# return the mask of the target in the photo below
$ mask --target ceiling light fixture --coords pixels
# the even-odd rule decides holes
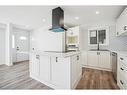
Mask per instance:
[[[98,14],[101,12],[97,11],[94,13]]]
[[[44,22],[47,20],[43,19],[41,20]]]
[[[76,20],[80,19],[78,18],[80,17],[75,17]]]

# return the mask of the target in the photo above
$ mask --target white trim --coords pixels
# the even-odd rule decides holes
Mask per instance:
[[[65,88],[58,86],[55,85],[50,82],[52,81],[47,82],[43,80],[42,80],[39,78],[38,78],[30,73],[30,77],[48,86],[53,89],[75,89],[77,86],[82,76],[82,73],[79,74],[79,76],[74,84],[72,88]]]
[[[113,72],[111,71],[113,70],[109,69],[103,68],[90,66],[86,65],[81,66],[83,67],[93,69],[101,70]]]
[[[97,44],[91,44],[90,43],[90,30],[97,30],[97,42],[98,44],[98,30],[103,29],[107,30],[106,31],[106,43],[104,44],[99,44],[102,46],[108,46],[109,44],[109,26],[95,26],[88,29],[88,46],[97,46]],[[107,39],[107,37],[108,37],[108,38]]]
[[[82,71],[79,75],[79,76],[74,84],[73,88],[71,89],[75,89],[77,86],[79,82],[82,77]]]

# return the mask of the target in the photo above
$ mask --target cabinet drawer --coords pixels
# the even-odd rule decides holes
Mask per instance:
[[[119,85],[121,89],[127,89],[127,81],[119,72],[118,81],[118,85]]]
[[[127,67],[123,61],[120,61],[119,64],[118,70],[126,79],[127,81],[127,75],[126,77],[127,73]]]

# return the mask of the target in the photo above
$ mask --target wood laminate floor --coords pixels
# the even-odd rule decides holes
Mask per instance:
[[[27,61],[28,62],[24,62],[18,63],[10,67],[9,67],[5,65],[1,65],[0,68],[0,89],[51,89],[51,88],[33,79],[29,77],[29,62]],[[119,89],[117,85],[116,84],[113,79],[112,74],[111,72],[97,70],[89,69],[85,69],[87,68],[83,69],[83,75],[76,89]]]
[[[112,72],[105,71],[92,69],[84,68],[83,70],[83,74],[81,79],[76,88],[77,89],[119,89],[119,88],[113,78]]]
[[[29,77],[29,62],[27,61],[25,62],[17,63],[10,67],[9,67],[5,65],[1,65],[0,68],[0,89],[51,89],[51,88],[33,79]]]

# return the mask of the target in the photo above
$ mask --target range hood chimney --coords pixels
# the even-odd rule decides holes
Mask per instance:
[[[68,29],[64,28],[64,11],[59,7],[58,7],[52,10],[52,28],[48,30],[54,31],[52,32],[63,32],[67,30]]]

